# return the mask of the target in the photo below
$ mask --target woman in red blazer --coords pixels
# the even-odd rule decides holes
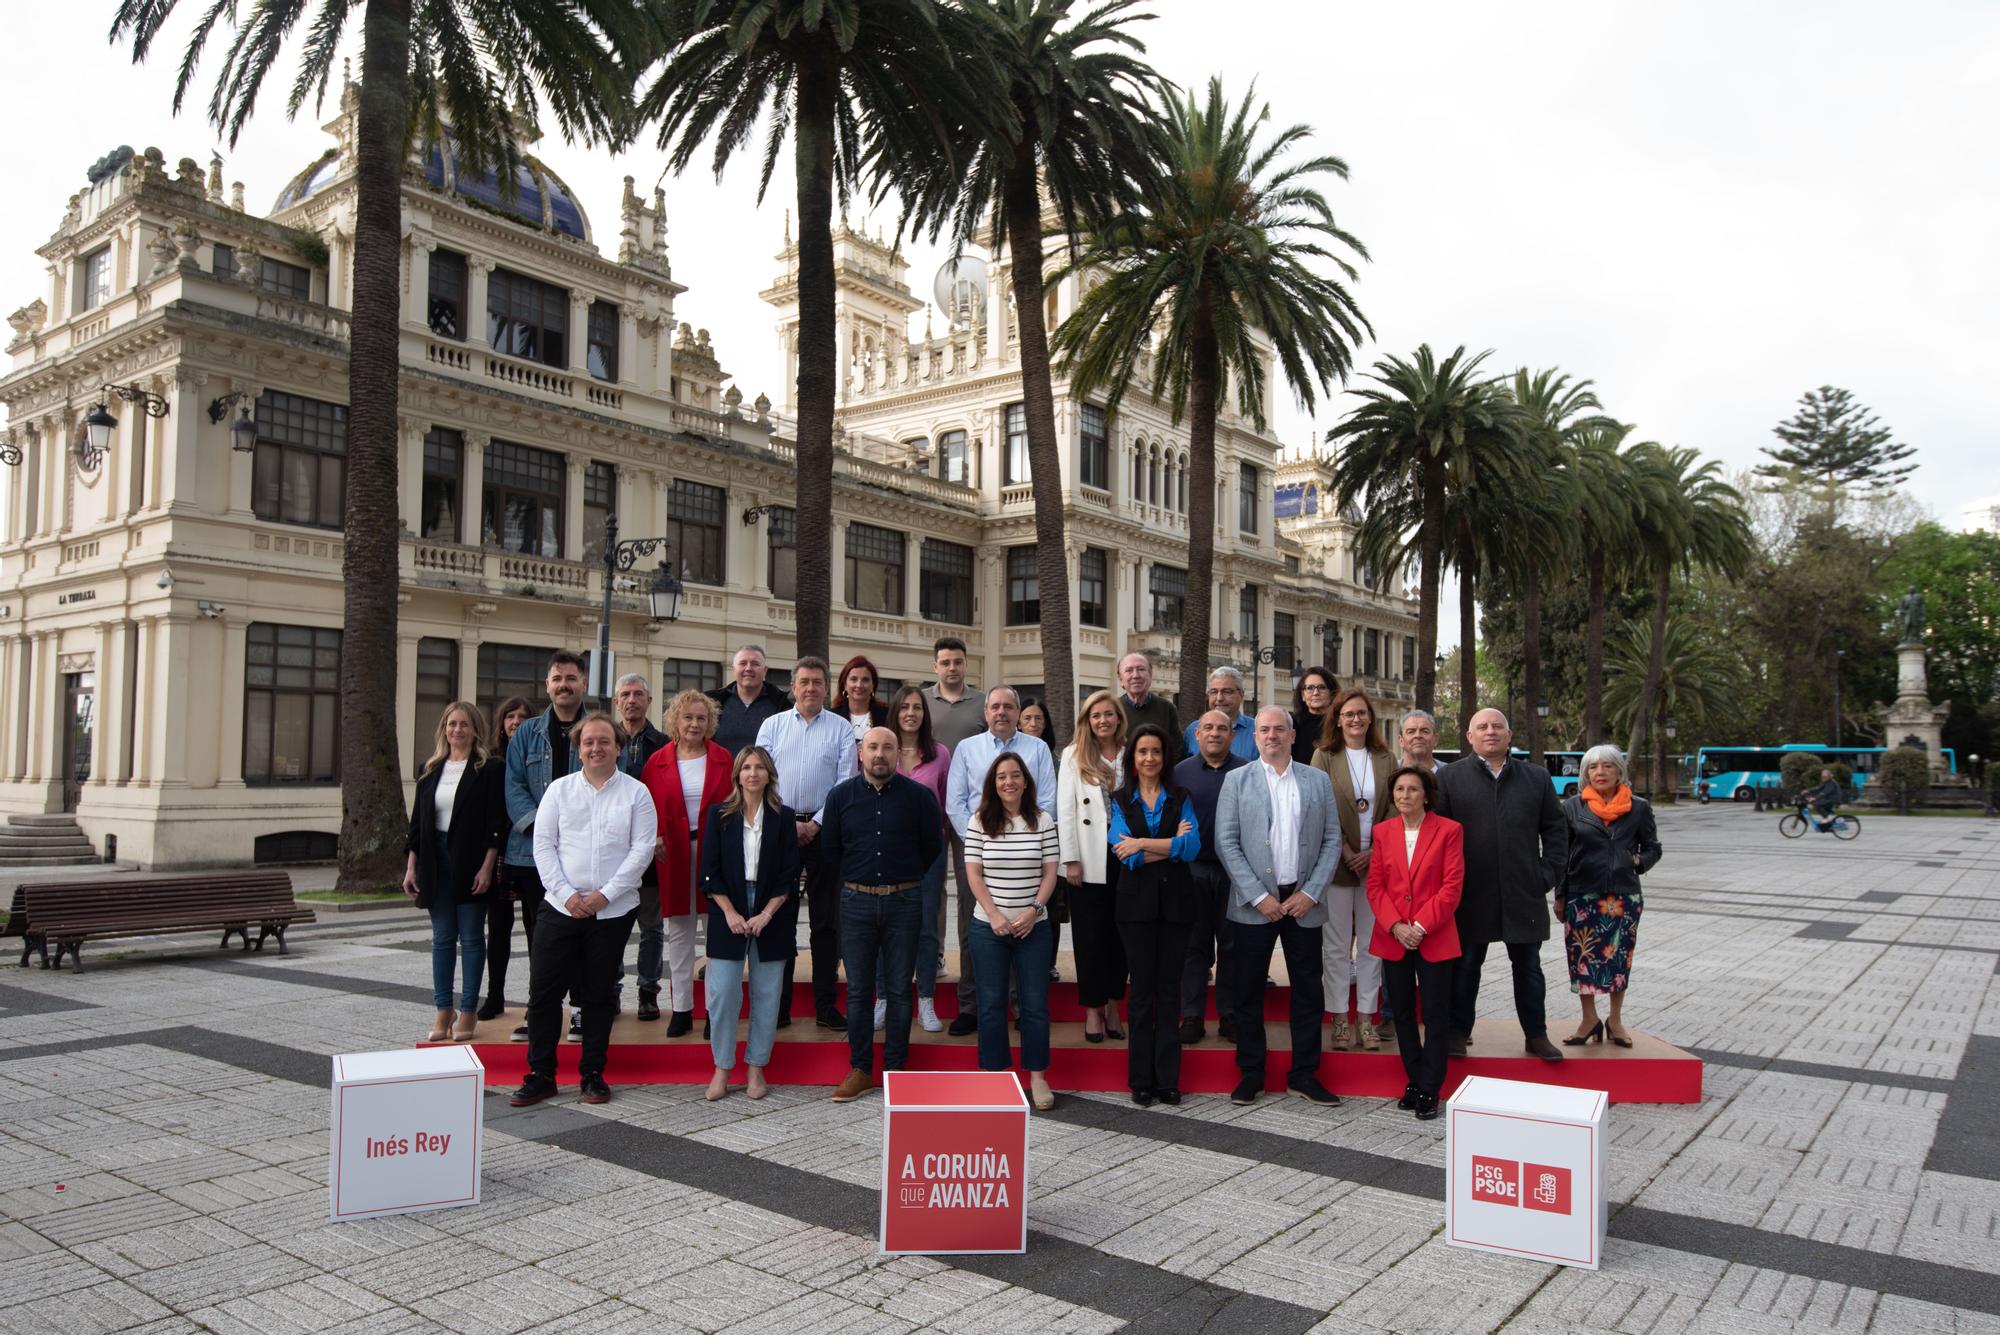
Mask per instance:
[[[1398,1023],[1398,1043],[1408,1083],[1398,1105],[1420,1120],[1435,1119],[1447,1064],[1449,1025],[1444,1023],[1460,948],[1455,920],[1464,880],[1463,829],[1456,821],[1431,813],[1438,791],[1432,773],[1407,765],[1391,774],[1387,788],[1400,819],[1377,824],[1367,882],[1367,896],[1375,921],[1369,952],[1384,960],[1384,983]],[[1421,1039],[1416,1022],[1419,990],[1427,1011]]]
[[[652,795],[658,819],[658,908],[666,927],[666,966],[672,1010],[666,1036],[681,1037],[692,1029],[696,916],[707,908],[698,888],[700,841],[710,810],[731,796],[733,757],[711,740],[716,721],[716,705],[699,690],[679,693],[668,706],[665,721],[674,743],[659,749],[648,759],[639,777]]]

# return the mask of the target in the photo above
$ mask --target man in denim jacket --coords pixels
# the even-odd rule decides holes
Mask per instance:
[[[551,705],[545,713],[522,720],[507,748],[504,791],[510,827],[503,859],[502,889],[517,899],[523,928],[531,952],[537,915],[544,901],[544,890],[536,865],[534,846],[534,820],[543,794],[553,780],[581,768],[571,730],[581,716],[584,694],[584,667],[578,654],[560,649],[551,656],[544,686]],[[524,1021],[512,1034],[513,1040],[526,1042],[528,1029]]]

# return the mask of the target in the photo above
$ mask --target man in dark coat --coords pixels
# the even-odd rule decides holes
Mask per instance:
[[[1467,733],[1474,752],[1439,771],[1438,812],[1464,826],[1465,883],[1455,920],[1464,954],[1456,968],[1450,1012],[1452,1056],[1464,1056],[1473,1026],[1481,970],[1489,943],[1505,943],[1512,971],[1516,1010],[1529,1053],[1552,1063],[1564,1056],[1548,1039],[1545,1009],[1546,982],[1539,957],[1541,944],[1550,937],[1549,895],[1563,877],[1567,858],[1568,828],[1546,769],[1510,757],[1511,727],[1502,711],[1488,708],[1474,715]]]

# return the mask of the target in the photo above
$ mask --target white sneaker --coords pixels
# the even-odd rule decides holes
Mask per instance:
[[[874,1001],[873,1018],[873,1027],[877,1030],[883,1029],[886,1024],[886,998],[879,998]]]
[[[941,1032],[945,1026],[936,1013],[934,998],[919,997],[917,1003],[918,1022],[926,1032]]]

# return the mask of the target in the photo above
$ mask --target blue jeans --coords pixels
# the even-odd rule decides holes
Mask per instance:
[[[970,925],[968,943],[974,959],[978,1012],[978,1051],[981,1070],[1002,1071],[1013,1069],[1008,1034],[1007,1000],[1011,970],[1018,999],[1022,1067],[1031,1073],[1046,1071],[1049,1063],[1049,975],[1054,949],[1053,926],[1045,919],[1025,938],[1001,937],[984,922],[976,919]]]
[[[461,952],[464,988],[455,1009],[468,1012],[477,1009],[486,953],[485,928],[485,904],[479,900],[470,898],[461,902],[436,904],[429,910],[433,932],[432,961],[434,1008],[440,1010],[452,1009],[452,987],[454,967]]]
[[[883,895],[860,892],[841,886],[839,928],[848,988],[850,1061],[853,1069],[872,1073],[873,1041],[872,1009],[877,990],[877,959],[881,961],[881,988],[887,999],[884,1039],[883,1070],[901,1070],[906,1065],[913,1008],[911,981],[923,913],[921,887]]]
[[[934,999],[941,939],[939,931],[946,860],[946,853],[942,851],[920,883],[922,916],[915,958],[915,987],[918,998]],[[877,951],[878,976],[886,976],[882,955]]]
[[[714,1066],[727,1072],[735,1066],[737,1024],[742,1002],[742,984],[747,965],[750,981],[750,1017],[745,1059],[748,1066],[761,1068],[769,1063],[773,1047],[778,1006],[788,952],[767,960],[760,957],[758,940],[749,937],[745,960],[707,959],[705,982]]]

